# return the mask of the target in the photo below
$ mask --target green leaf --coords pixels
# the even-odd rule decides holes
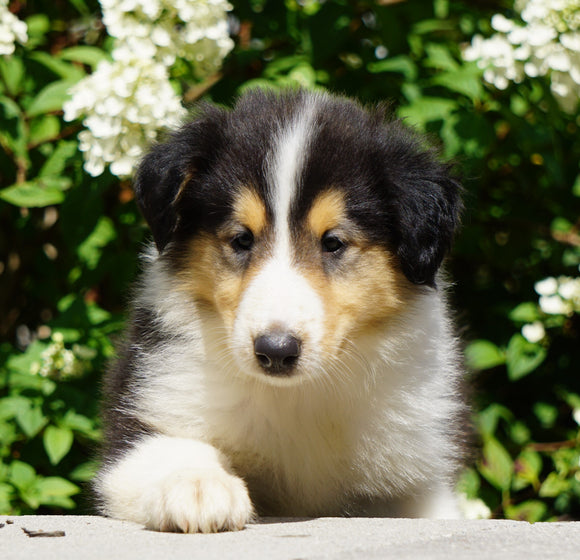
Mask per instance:
[[[294,67],[288,75],[289,79],[297,83],[302,87],[310,88],[315,86],[317,77],[316,76],[316,72],[310,64],[304,63]]]
[[[531,431],[524,422],[520,421],[515,421],[510,424],[509,429],[509,433],[511,438],[513,442],[519,445],[527,444],[530,440],[531,435]]]
[[[2,106],[3,112],[2,119],[12,119],[16,118],[19,119],[23,116],[19,106],[15,101],[7,97],[2,96],[0,99],[0,103]]]
[[[91,270],[95,269],[99,262],[104,248],[117,237],[113,222],[107,217],[101,217],[97,223],[94,229],[91,233],[78,247],[77,252],[78,256],[86,265]]]
[[[521,334],[515,334],[511,338],[506,351],[506,357],[508,376],[510,380],[515,381],[520,379],[535,370],[545,359],[547,355],[546,349],[539,344],[530,343]]]
[[[474,72],[474,70],[468,67],[462,67],[460,69],[439,74],[430,80],[433,84],[442,86],[449,90],[463,95],[474,101],[480,100],[484,94],[480,73],[479,71]]]
[[[26,352],[20,353],[15,353],[8,359],[7,364],[8,368],[13,372],[22,373],[28,375],[30,374],[33,363],[39,361],[42,353],[48,346],[47,342],[43,342],[36,340],[27,347]]]
[[[46,115],[36,119],[31,122],[29,134],[29,143],[35,146],[37,146],[45,142],[55,139],[60,134],[60,121],[55,115]]]
[[[541,501],[535,500],[529,500],[520,504],[506,507],[505,512],[507,518],[520,521],[526,521],[530,523],[534,523],[540,521],[545,517],[547,510],[547,505]]]
[[[426,35],[430,34],[434,32],[443,31],[455,31],[455,23],[451,20],[430,19],[426,19],[418,22],[413,26],[413,32],[422,35]],[[413,36],[409,36],[410,39]]]
[[[427,58],[425,66],[442,70],[445,70],[449,72],[454,72],[460,69],[458,62],[452,56],[448,47],[441,44],[433,43],[428,43],[425,47]]]
[[[98,441],[101,435],[100,430],[95,425],[94,420],[82,415],[78,414],[72,410],[69,410],[66,414],[61,423],[62,426],[81,434],[86,438]]]
[[[579,197],[580,197],[580,174],[578,174],[572,188],[572,192],[574,196]]]
[[[482,454],[483,458],[480,464],[479,469],[480,473],[486,478],[489,483],[499,490],[506,491],[510,489],[513,473],[513,462],[509,454],[503,446],[495,439],[495,438],[489,437],[485,440]]]
[[[536,489],[540,486],[539,478],[542,467],[542,460],[539,453],[530,449],[526,449],[518,456],[514,464],[515,470],[515,476],[513,482],[513,489],[517,491],[521,490],[531,484]]]
[[[68,428],[50,425],[44,430],[43,439],[44,447],[52,465],[57,465],[68,453],[72,447],[74,440],[74,436],[72,430]]]
[[[52,83],[43,88],[33,100],[26,110],[27,115],[30,117],[53,112],[61,111],[64,102],[68,99],[69,95],[68,91],[77,82],[69,80],[61,80]]]
[[[556,472],[550,472],[542,484],[539,493],[539,497],[550,498],[555,498],[565,492],[570,490],[572,481],[561,478]]]
[[[481,480],[475,469],[471,468],[466,468],[461,474],[457,483],[456,488],[457,491],[465,494],[470,499],[478,498],[478,494],[481,484]]]
[[[64,80],[72,82],[77,82],[85,76],[85,72],[80,68],[67,62],[42,51],[36,51],[31,53],[30,58],[34,60]]]
[[[21,58],[16,56],[7,57],[5,56],[0,56],[0,76],[2,81],[6,86],[8,94],[13,97],[17,97],[21,92],[25,72],[25,68]]]
[[[411,125],[417,126],[421,128],[425,128],[426,123],[440,120],[444,120],[450,116],[457,108],[457,102],[449,99],[430,97],[421,97],[409,105],[401,107],[398,112],[400,117],[409,121]]]
[[[41,407],[30,402],[27,407],[23,407],[18,410],[16,415],[16,419],[19,425],[28,438],[32,438],[38,434],[44,427],[47,424],[48,420],[43,413]]]
[[[97,472],[98,468],[98,462],[88,461],[77,466],[70,474],[70,478],[78,482],[88,482],[92,480],[95,476]]]
[[[73,141],[61,140],[43,165],[39,172],[39,177],[59,176],[65,169],[69,159],[71,159],[77,152],[77,142]]]
[[[509,409],[497,403],[492,403],[477,416],[477,423],[478,431],[484,436],[492,436],[496,431],[499,420],[502,419],[509,423],[513,422],[513,415]]]
[[[538,402],[533,405],[533,409],[534,413],[540,422],[543,428],[549,429],[553,427],[556,423],[559,414],[558,409],[556,406],[543,402]]]
[[[449,0],[434,0],[433,4],[434,6],[434,11],[437,18],[444,20],[448,18],[449,12]]]
[[[93,13],[91,9],[92,8],[89,8],[84,0],[70,0],[70,3],[77,9],[80,14],[86,18],[90,18],[91,17]]]
[[[532,323],[540,318],[540,314],[537,303],[531,302],[525,302],[520,304],[510,312],[509,317],[512,321],[517,322],[528,323]]]
[[[28,165],[27,138],[27,133],[24,116],[18,104],[8,97],[0,97],[0,138],[2,146],[6,146],[11,151],[19,158]]]
[[[11,514],[12,506],[11,502],[14,498],[14,488],[9,484],[4,483],[0,483],[0,511],[4,514]]]
[[[16,460],[11,463],[8,478],[11,483],[20,490],[25,490],[30,487],[35,483],[37,477],[35,469],[28,464],[21,461]]]
[[[73,509],[76,505],[70,497],[80,492],[80,488],[71,482],[61,477],[48,477],[39,480],[35,486],[35,489],[38,496],[38,500],[40,504],[66,508],[67,509]]]
[[[21,434],[16,425],[12,422],[0,421],[0,457],[6,457],[11,455],[12,451],[12,445],[22,439]],[[0,470],[0,480],[3,478]]]
[[[66,177],[39,177],[31,181],[13,185],[4,189],[0,190],[0,199],[20,207],[43,207],[62,203],[65,197],[64,190],[68,189],[72,183],[70,179]]]
[[[0,399],[0,421],[15,418],[19,410],[28,409],[30,405],[30,401],[26,397],[15,395],[17,396],[12,396],[4,397]]]
[[[399,55],[379,61],[369,63],[367,67],[368,71],[372,73],[377,73],[390,72],[401,73],[405,77],[407,81],[416,81],[418,74],[418,70],[416,64],[412,61],[410,57],[403,55]]]
[[[99,48],[88,46],[79,46],[63,49],[58,55],[60,59],[83,63],[95,69],[101,61],[110,59],[106,52]]]
[[[496,345],[489,341],[485,340],[476,340],[468,345],[465,351],[465,356],[468,367],[474,370],[483,370],[492,368],[505,363],[506,359],[505,354]]]
[[[565,218],[561,216],[556,216],[552,221],[550,227],[552,233],[567,233],[571,231],[575,226],[575,225]]]
[[[34,14],[25,19],[28,29],[28,38],[27,47],[30,48],[43,44],[45,40],[45,36],[50,30],[51,26],[49,17],[45,14]]]
[[[89,303],[86,308],[87,318],[92,326],[96,326],[101,324],[111,319],[111,314],[107,311],[101,308],[95,303]]]

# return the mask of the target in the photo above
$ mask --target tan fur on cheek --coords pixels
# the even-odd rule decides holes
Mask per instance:
[[[260,257],[253,259],[249,267],[244,268],[236,262],[229,244],[231,237],[243,227],[251,231],[255,238],[263,235],[268,225],[267,211],[264,203],[257,193],[251,187],[240,187],[233,205],[233,216],[216,235],[205,233],[199,235],[191,241],[184,261],[178,274],[180,287],[196,300],[219,314],[228,328],[232,328],[241,298],[251,279],[257,273]]]
[[[187,257],[177,276],[180,288],[198,302],[208,306],[219,313],[222,317],[227,326],[232,326],[245,284],[244,276],[233,270],[224,263],[219,239],[207,234],[198,237],[191,242]]]

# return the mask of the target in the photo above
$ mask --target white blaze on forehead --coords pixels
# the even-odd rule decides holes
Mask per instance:
[[[274,214],[276,242],[276,253],[283,253],[289,256],[290,243],[289,216],[292,203],[298,191],[300,176],[303,168],[308,147],[311,137],[317,102],[317,96],[306,96],[290,122],[281,127],[276,138],[276,145],[272,154],[269,167],[269,175],[271,198]]]
[[[314,123],[319,97],[309,96],[304,97],[300,106],[289,121],[281,125],[274,139],[274,145],[267,161],[270,201],[273,212],[274,232],[273,250],[270,258],[263,263],[259,271],[246,288],[237,311],[232,340],[241,357],[258,367],[254,354],[254,341],[256,337],[277,329],[282,329],[300,338],[302,345],[303,362],[316,346],[320,344],[323,336],[324,314],[323,304],[315,289],[293,264],[290,230],[290,211],[294,200],[299,194],[300,180],[313,134]]]
[[[302,275],[286,262],[277,258],[272,258],[264,267],[249,286],[241,303],[239,316],[251,317],[248,327],[254,335],[258,335],[269,330],[274,326],[284,327],[298,334],[315,326],[320,326],[323,309],[322,303],[316,292]]]

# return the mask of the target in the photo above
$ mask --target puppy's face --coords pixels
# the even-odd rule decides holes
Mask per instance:
[[[360,337],[380,331],[398,318],[422,284],[434,285],[435,274],[452,237],[458,209],[458,186],[439,163],[397,122],[386,123],[379,113],[367,113],[350,101],[300,92],[279,96],[257,92],[242,98],[232,113],[208,107],[198,119],[175,134],[167,143],[156,147],[141,166],[136,183],[138,199],[163,258],[167,260],[180,288],[219,324],[211,338],[219,340],[220,359],[238,371],[274,383],[292,383],[327,373],[353,353]]]

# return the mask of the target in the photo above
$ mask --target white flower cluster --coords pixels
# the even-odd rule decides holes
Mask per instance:
[[[185,111],[169,82],[167,68],[154,60],[138,57],[131,51],[120,49],[115,49],[113,62],[103,61],[95,72],[75,85],[71,90],[72,98],[64,104],[64,119],[70,121],[85,115],[83,122],[86,129],[79,133],[80,149],[85,155],[85,170],[94,177],[102,174],[106,165],[110,165],[111,172],[120,177],[129,176],[145,150],[156,138],[160,128],[177,126],[184,115]]]
[[[23,44],[27,41],[27,24],[19,19],[9,11],[8,4],[8,0],[0,0],[0,55],[11,55],[15,49],[15,42],[17,41]]]
[[[468,498],[465,493],[459,493],[457,498],[459,510],[465,519],[473,520],[480,519],[487,519],[491,518],[492,513],[488,506],[480,498]]]
[[[112,173],[120,177],[129,176],[145,150],[156,138],[161,129],[177,126],[185,115],[185,111],[169,80],[169,71],[177,56],[191,62],[198,76],[216,71],[229,51],[233,48],[233,42],[228,34],[227,11],[233,7],[223,0],[100,0],[104,22],[110,35],[115,38],[112,61],[102,61],[93,74],[82,80],[71,89],[71,99],[64,104],[64,120],[82,118],[86,129],[79,134],[80,149],[85,155],[85,170],[93,176],[100,175],[108,164]]]
[[[45,350],[41,353],[41,362],[33,365],[32,373],[36,374],[56,380],[76,378],[81,376],[83,372],[83,368],[82,364],[71,350],[65,348],[63,336],[59,333],[55,333],[52,337],[52,344]]]
[[[542,311],[547,314],[552,314],[571,315],[575,312],[580,313],[580,277],[575,278],[563,276],[558,278],[549,277],[535,284],[535,290],[540,296],[539,301],[539,305]]]
[[[145,57],[155,58],[170,67],[178,56],[195,64],[199,73],[204,74],[218,70],[223,59],[233,47],[233,42],[229,35],[226,14],[233,7],[224,0],[100,0],[103,14],[103,21],[109,34],[139,52]]]
[[[560,315],[569,316],[575,313],[580,313],[580,277],[573,278],[573,277],[562,276],[558,278],[549,277],[542,280],[535,284],[535,290],[539,296],[539,307],[541,311],[547,315]],[[535,321],[522,327],[522,334],[528,341],[533,343],[538,342],[545,337],[545,331],[544,324],[540,321]]]
[[[549,76],[551,90],[563,109],[569,112],[576,111],[580,94],[580,0],[518,0],[515,7],[520,13],[523,24],[507,18],[500,14],[494,15],[491,20],[492,27],[497,33],[485,40],[481,35],[474,36],[471,45],[464,50],[463,56],[465,60],[477,61],[478,66],[484,70],[484,79],[499,89],[506,89],[510,82],[520,83],[525,77]]]

